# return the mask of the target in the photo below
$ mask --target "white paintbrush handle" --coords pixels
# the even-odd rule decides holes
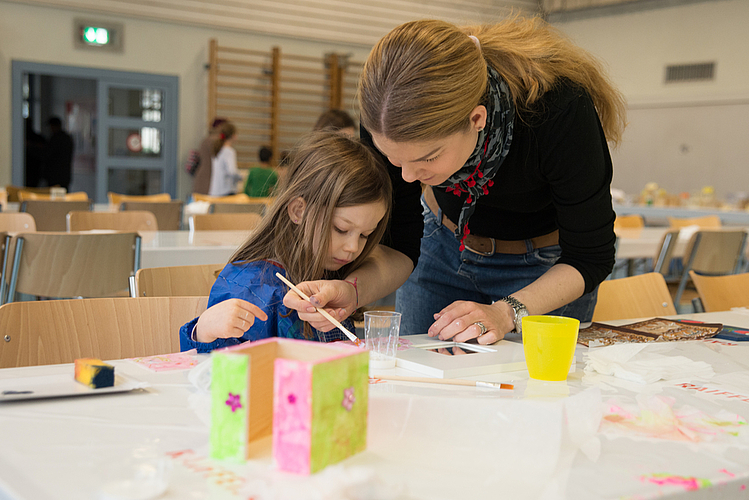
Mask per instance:
[[[346,328],[337,320],[326,311],[324,309],[315,307],[318,312],[346,334],[351,341],[357,344],[360,342],[358,338]],[[276,276],[288,286],[296,293],[305,300],[310,301],[310,298],[277,271]]]

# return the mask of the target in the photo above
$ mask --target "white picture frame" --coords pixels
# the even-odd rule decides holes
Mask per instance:
[[[522,343],[504,340],[491,345],[479,345],[475,343],[462,343],[450,341],[442,341],[423,333],[422,335],[410,335],[401,337],[402,344],[410,343],[409,347],[397,352],[396,366],[426,375],[438,378],[458,378],[476,376],[494,373],[525,370],[526,366]],[[470,354],[462,355],[449,355],[433,352],[439,349],[448,349],[453,347],[474,352]]]

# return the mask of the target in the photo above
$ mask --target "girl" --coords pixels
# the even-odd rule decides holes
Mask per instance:
[[[181,350],[197,348],[199,352],[207,352],[217,348],[274,336],[313,339],[325,342],[347,338],[338,330],[325,333],[316,331],[299,320],[297,313],[282,304],[287,289],[274,273],[279,272],[295,283],[311,280],[340,280],[359,266],[368,257],[383,235],[390,214],[391,186],[387,170],[365,146],[343,135],[330,132],[318,132],[304,140],[293,156],[289,170],[277,192],[275,201],[249,239],[236,253],[220,274],[210,293],[208,308],[200,317],[189,322],[180,329]],[[351,281],[346,286],[357,292],[357,282]]]
[[[217,137],[213,144],[212,153],[212,162],[210,188],[208,194],[212,196],[222,196],[235,194],[236,190],[236,184],[241,177],[238,172],[236,151],[232,146],[232,142],[235,136],[236,130],[235,126],[231,122],[227,121],[220,125]]]

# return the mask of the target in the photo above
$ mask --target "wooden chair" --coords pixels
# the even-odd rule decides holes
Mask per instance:
[[[45,194],[32,192],[30,191],[22,190],[18,192],[19,203],[30,200],[52,200],[51,194]],[[81,191],[80,192],[66,193],[62,200],[55,200],[58,201],[89,201],[88,193]]]
[[[34,218],[37,231],[66,231],[67,226],[66,217],[68,212],[73,211],[85,211],[90,210],[90,202],[86,201],[32,200],[29,200],[21,203],[19,211],[31,214]]]
[[[26,191],[41,194],[49,194],[51,190],[51,187],[38,188],[8,185],[6,185],[7,199],[8,202],[20,202],[18,193],[21,191]]]
[[[118,208],[122,211],[143,210],[148,211],[154,214],[156,218],[159,230],[163,231],[168,230],[179,230],[181,227],[183,204],[182,200],[173,200],[166,202],[151,202],[129,201],[122,202]]]
[[[155,215],[147,211],[107,212],[74,211],[67,213],[67,231],[74,231],[105,230],[130,231],[157,231],[159,228]]]
[[[598,287],[598,298],[593,315],[593,321],[605,321],[619,319],[629,319],[670,315],[675,315],[676,311],[664,277],[659,273],[653,272],[629,277],[603,281]]]
[[[214,203],[209,206],[208,213],[255,213],[263,215],[268,204],[261,202],[254,202],[252,203]]]
[[[134,275],[140,265],[140,236],[135,232],[81,233],[38,232],[34,233],[20,233],[13,237],[9,250],[8,262],[10,266],[7,302],[15,301],[15,292],[46,297],[108,297],[122,295],[129,290],[129,277]]]
[[[208,296],[215,281],[226,264],[208,264],[204,265],[178,266],[154,268],[144,268],[137,271],[135,276],[137,297],[189,296]]]
[[[721,219],[717,216],[711,215],[709,216],[691,218],[685,218],[667,217],[670,228],[679,229],[690,226],[697,226],[704,229],[717,228],[721,228],[722,224]]]
[[[678,282],[671,285],[671,289],[674,302],[678,310],[690,279],[690,271],[694,271],[700,274],[715,275],[737,274],[743,266],[747,237],[746,230],[700,230],[693,234],[688,243],[683,259],[684,265],[682,274]],[[696,290],[686,296],[688,302],[697,295]]]
[[[0,276],[0,306],[4,303],[7,285],[6,277],[8,250],[10,246],[11,238],[12,234],[20,232],[31,232],[36,231],[36,225],[33,216],[27,213],[0,213],[0,232],[0,259],[1,263]]]
[[[33,216],[29,213],[15,212],[9,212],[5,213],[0,213],[0,231],[4,231],[12,233],[21,232],[31,232],[36,231],[36,223]]]
[[[637,214],[633,214],[629,215],[623,215],[621,216],[617,215],[614,224],[614,230],[625,228],[640,228],[644,227],[644,219],[641,215]]]
[[[189,219],[189,227],[190,231],[214,230],[252,230],[260,223],[262,216],[255,213],[223,213],[221,214],[199,214],[191,215]]]
[[[689,273],[698,293],[701,302],[705,312],[727,311],[734,307],[749,307],[749,273],[738,274],[719,276],[707,276],[698,274],[690,269]]]
[[[203,201],[211,203],[250,203],[253,199],[246,194],[242,193],[226,196],[213,196],[197,193],[192,193],[192,197],[193,201]]]
[[[178,330],[181,326],[201,314],[206,309],[207,297],[149,297],[145,298],[105,298],[49,301],[33,301],[9,303],[0,307],[0,327],[6,340],[0,343],[0,368],[68,363],[80,358],[92,357],[108,360],[174,353],[180,350]]]
[[[127,201],[150,202],[167,202],[171,201],[171,195],[168,193],[162,193],[151,195],[125,195],[112,192],[108,192],[107,194],[110,206],[120,206],[120,204]]]

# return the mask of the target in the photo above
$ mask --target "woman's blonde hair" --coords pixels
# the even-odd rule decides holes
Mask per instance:
[[[434,140],[469,128],[469,114],[481,101],[487,87],[487,64],[491,65],[507,82],[520,120],[533,112],[533,105],[562,79],[566,79],[583,88],[593,100],[608,141],[618,145],[626,123],[626,111],[623,97],[606,76],[601,63],[541,19],[515,16],[493,25],[459,27],[443,21],[425,20],[406,23],[392,30],[375,45],[364,66],[358,89],[361,122],[366,129],[397,142]],[[480,49],[469,36],[474,35],[480,42]]]
[[[236,132],[236,128],[232,122],[228,121],[223,121],[215,130],[219,135],[214,141],[212,147],[212,154],[214,157],[217,156],[226,141],[234,136]]]
[[[285,267],[288,279],[295,283],[323,279],[340,279],[360,266],[378,244],[385,232],[390,213],[392,194],[391,182],[386,167],[358,140],[330,131],[310,133],[293,151],[288,170],[274,193],[275,200],[252,235],[230,260],[235,263],[265,259],[276,260]],[[333,226],[333,215],[336,208],[367,204],[382,202],[386,210],[385,215],[368,238],[361,254],[353,261],[337,271],[329,271],[325,269]],[[288,207],[297,198],[303,199],[306,205],[301,222],[295,224],[289,216]],[[309,325],[305,325],[305,335],[310,336]]]

